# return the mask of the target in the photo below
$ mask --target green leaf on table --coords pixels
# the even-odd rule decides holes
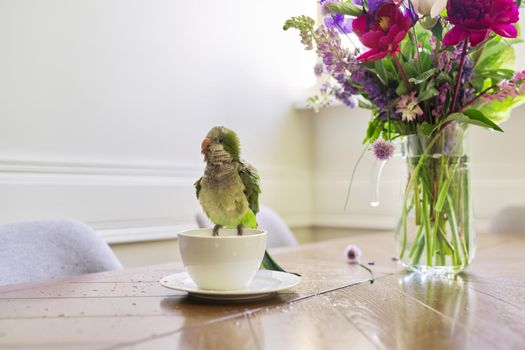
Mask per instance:
[[[333,12],[339,14],[343,14],[356,17],[361,15],[365,13],[364,12],[362,8],[355,5],[350,1],[345,1],[347,2],[340,2],[328,4],[328,8]]]
[[[448,116],[445,120],[445,122],[454,121],[481,126],[484,127],[493,129],[498,131],[503,132],[503,130],[480,111],[475,109],[469,109],[465,111],[460,113],[454,113]]]

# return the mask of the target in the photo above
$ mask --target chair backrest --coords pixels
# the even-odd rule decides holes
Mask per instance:
[[[273,210],[267,207],[261,206],[260,210],[257,214],[257,221],[260,229],[265,229],[268,233],[268,241],[267,246],[270,248],[288,246],[295,246],[299,244],[293,233],[283,219]],[[214,226],[210,221],[202,212],[198,212],[196,216],[196,221],[199,228],[209,228]]]
[[[29,282],[57,277],[61,277],[120,269],[122,266],[108,245],[88,226],[78,222],[69,220],[57,220],[55,221],[40,221],[0,225],[0,285]]]
[[[525,234],[525,206],[510,206],[504,208],[499,212],[493,218],[490,223],[490,233],[518,233]]]

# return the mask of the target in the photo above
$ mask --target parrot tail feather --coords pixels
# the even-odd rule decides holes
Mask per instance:
[[[284,272],[293,274],[300,277],[302,276],[299,273],[289,272],[283,269],[271,256],[268,252],[269,251],[265,251],[265,254],[261,264],[261,267],[267,270],[270,270]]]

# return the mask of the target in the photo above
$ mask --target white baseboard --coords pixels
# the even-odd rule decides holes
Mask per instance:
[[[179,232],[197,227],[193,218],[181,217],[179,218],[161,218],[144,220],[128,220],[108,222],[87,222],[104,240],[110,244],[114,244],[146,241],[159,240],[176,239]]]
[[[174,166],[163,164],[115,164],[98,162],[22,160],[1,159],[0,164],[0,192],[1,222],[11,222],[53,218],[71,218],[85,222],[93,227],[109,243],[119,243],[176,238],[177,232],[196,227],[195,215],[199,209],[193,184],[201,175],[203,170],[203,164]],[[274,208],[293,227],[303,227],[312,225],[310,199],[297,201],[305,193],[311,193],[311,184],[309,174],[297,169],[277,169],[263,166],[262,171],[264,175],[262,199],[263,203]]]

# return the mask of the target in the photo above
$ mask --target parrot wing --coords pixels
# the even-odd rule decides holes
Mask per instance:
[[[259,210],[259,204],[258,197],[261,192],[260,185],[260,178],[256,169],[252,166],[240,160],[240,165],[239,175],[241,178],[245,187],[245,193],[247,197],[250,209],[255,215]],[[264,269],[278,271],[286,272],[271,256],[266,250],[265,254],[261,265]],[[299,274],[291,272],[293,274],[300,276]]]
[[[260,179],[257,170],[252,166],[240,160],[240,166],[239,175],[245,187],[245,193],[251,210],[255,215],[259,210],[259,202],[258,197],[261,192],[260,185]]]
[[[199,194],[201,189],[201,183],[202,177],[194,183],[194,185],[196,190],[196,194],[197,198],[199,198]]]

